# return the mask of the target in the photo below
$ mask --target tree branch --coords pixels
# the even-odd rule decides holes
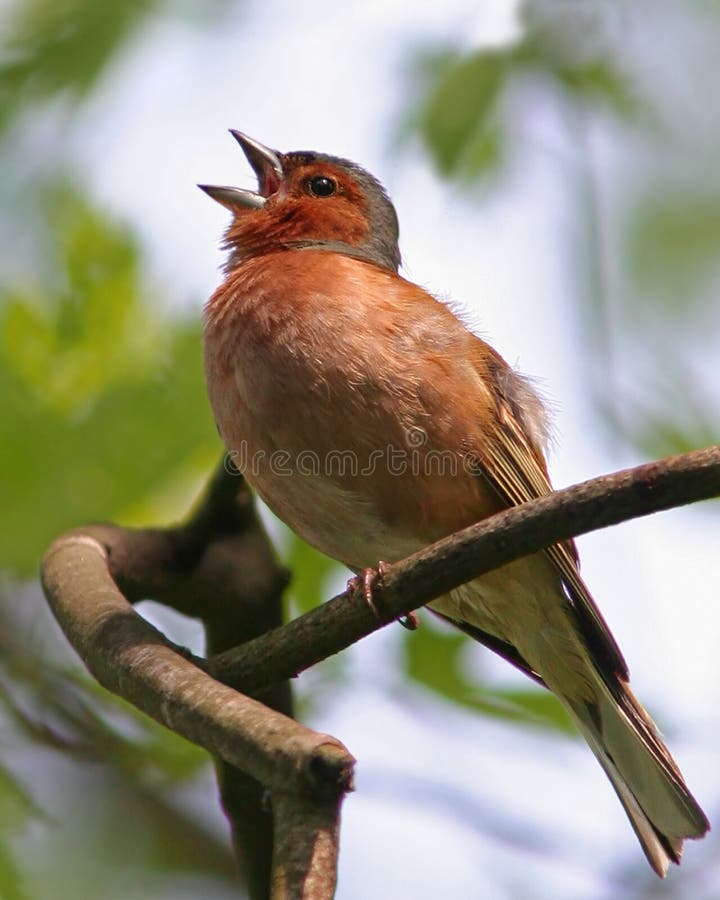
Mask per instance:
[[[374,591],[374,605],[380,612],[379,620],[361,597],[343,594],[278,629],[208,661],[209,669],[220,680],[252,694],[277,679],[291,677],[417,608],[480,575],[560,541],[630,519],[720,495],[720,445],[672,457],[590,480],[497,514],[436,543],[394,565]]]
[[[92,673],[104,685],[173,730],[204,747],[220,761],[223,801],[233,822],[236,845],[253,855],[253,818],[243,814],[260,808],[262,784],[269,790],[274,812],[272,898],[332,898],[336,875],[339,809],[344,793],[351,789],[354,759],[337,739],[310,731],[281,713],[232,689],[239,688],[279,708],[291,709],[285,679],[444,593],[495,568],[587,531],[720,494],[720,447],[712,447],[588,481],[486,519],[392,566],[374,595],[381,622],[361,597],[342,595],[279,629],[279,597],[285,582],[255,517],[244,480],[223,471],[215,477],[204,502],[186,524],[172,529],[135,531],[110,525],[91,526],[59,538],[47,552],[42,569],[44,589],[60,625]],[[125,595],[134,601],[150,595],[205,621],[211,650],[226,650],[204,661],[175,646],[134,612]],[[255,897],[266,897],[270,891],[267,867],[252,879]],[[268,847],[266,826],[259,845]]]
[[[212,480],[204,499],[187,523],[170,529],[126,529],[111,525],[92,525],[61,537],[49,548],[42,565],[44,591],[64,632],[98,681],[171,729],[206,748],[215,756],[223,805],[232,824],[234,848],[243,865],[252,898],[268,898],[272,881],[279,886],[272,897],[305,897],[297,848],[303,848],[316,876],[317,897],[333,897],[337,844],[327,838],[336,833],[341,799],[352,786],[353,758],[337,740],[311,731],[269,707],[291,714],[292,706],[288,684],[279,680],[259,696],[263,703],[251,700],[216,682],[202,670],[204,662],[176,646],[134,612],[128,601],[151,597],[204,620],[209,650],[218,652],[246,640],[281,623],[281,592],[287,581],[254,514],[251,497],[243,480],[221,467]],[[307,814],[278,818],[277,806],[284,810],[290,798],[298,798]],[[320,867],[315,847],[331,848]],[[289,872],[291,877],[271,876],[271,862],[278,872]],[[326,812],[319,818],[314,806]]]

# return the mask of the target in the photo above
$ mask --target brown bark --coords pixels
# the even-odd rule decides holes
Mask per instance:
[[[43,560],[42,575],[46,595],[65,634],[99,682],[173,730],[207,749],[216,758],[222,801],[232,825],[234,844],[254,898],[332,898],[335,889],[340,805],[345,793],[352,788],[354,759],[337,739],[313,732],[293,720],[288,678],[470,579],[551,544],[602,527],[720,494],[720,446],[597,478],[491,517],[392,566],[373,593],[379,619],[362,597],[343,595],[281,627],[282,591],[287,581],[255,516],[249,491],[238,474],[219,468],[200,506],[186,523],[175,528],[135,530],[96,524],[64,535],[54,542]],[[174,644],[134,612],[130,603],[145,598],[155,599],[204,621],[210,658],[198,658]]]
[[[290,851],[297,847],[328,844],[326,835],[334,831],[314,813],[314,805],[332,812],[336,823],[342,797],[351,787],[354,760],[338,740],[315,733],[293,721],[289,683],[277,680],[251,700],[206,675],[204,660],[173,644],[134,611],[129,603],[150,597],[204,621],[209,652],[219,652],[242,643],[282,623],[282,590],[288,582],[254,513],[251,495],[238,474],[219,468],[201,504],[185,524],[169,529],[127,529],[112,525],[92,525],[64,535],[53,543],[43,561],[42,574],[45,593],[63,630],[97,681],[178,733],[206,748],[215,758],[222,803],[231,824],[234,847],[252,898],[310,897]],[[333,897],[335,874],[332,852],[327,863],[319,867],[317,853],[311,857],[317,897]],[[272,813],[292,796],[304,797],[306,815],[279,818]],[[291,873],[275,889],[273,870]]]

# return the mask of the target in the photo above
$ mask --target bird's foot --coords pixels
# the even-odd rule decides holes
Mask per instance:
[[[379,561],[376,569],[370,568],[363,569],[360,575],[352,577],[347,583],[347,591],[352,595],[356,596],[361,593],[364,600],[379,621],[384,621],[375,603],[373,592],[376,586],[381,585],[384,578],[390,569],[390,565],[383,561]],[[409,630],[416,630],[419,626],[419,620],[415,611],[396,619],[399,623]]]
[[[377,584],[381,584],[385,575],[389,570],[389,564],[383,561],[379,561],[376,569],[368,567],[363,569],[360,574],[349,579],[347,583],[347,591],[353,596],[357,596],[361,594],[366,603],[378,620],[383,621],[375,603],[373,593],[374,589]]]

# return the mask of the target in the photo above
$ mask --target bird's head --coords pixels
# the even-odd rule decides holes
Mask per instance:
[[[362,259],[393,271],[399,268],[398,222],[394,207],[381,184],[369,173],[351,161],[310,151],[276,152],[238,131],[231,130],[259,179],[257,192],[226,186],[198,185],[212,198],[228,209],[234,216],[226,235],[225,245],[231,252],[227,269],[233,269],[245,259],[275,251],[311,248],[328,250]]]

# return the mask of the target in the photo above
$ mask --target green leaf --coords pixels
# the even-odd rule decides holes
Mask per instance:
[[[630,116],[638,113],[641,109],[640,101],[635,92],[630,78],[616,68],[614,63],[609,58],[598,58],[572,66],[558,66],[554,68],[553,73],[562,87],[579,99],[595,104],[599,101],[603,102],[619,115]]]
[[[426,57],[422,64],[428,84],[424,98],[414,116],[414,125],[430,153],[432,159],[441,174],[465,180],[475,178],[496,166],[502,157],[503,143],[496,110],[512,56],[509,51],[491,50],[460,56],[454,53],[436,54]]]
[[[99,3],[94,0],[23,0],[5,11],[4,37],[0,67],[0,128],[26,104],[65,92],[71,97],[80,97],[92,86],[118,48],[126,41],[133,29],[158,7],[162,5],[161,0],[128,0],[122,3]]]
[[[619,45],[608,25],[609,17],[601,5],[553,0],[528,0],[523,5],[521,18],[525,34],[517,49],[517,61],[533,70],[549,75],[569,98],[594,106],[601,104],[623,117],[641,112],[641,103],[632,79],[624,70],[619,57]]]
[[[97,0],[17,0],[3,11],[4,20],[0,45],[0,130],[8,127],[15,117],[39,102],[59,97],[71,102],[78,102],[93,88],[112,60],[127,44],[134,33],[150,18],[168,6],[166,0],[126,0],[119,2],[104,3]],[[214,16],[230,4],[225,0],[186,0],[174,6],[174,14]]]
[[[6,295],[2,317],[2,356],[6,364],[34,390],[38,402],[63,413],[81,413],[93,398],[112,385],[129,377],[140,382],[154,366],[163,344],[163,324],[149,313],[142,278],[140,252],[136,241],[125,226],[109,221],[78,192],[67,188],[45,188],[47,222],[55,254],[46,281]]]
[[[3,482],[3,500],[7,514],[0,523],[0,566],[24,574],[34,570],[47,543],[63,529],[91,520],[127,517],[149,495],[159,492],[165,483],[176,483],[178,472],[209,470],[220,449],[206,397],[202,367],[199,316],[190,322],[159,316],[144,280],[138,247],[125,227],[109,220],[77,192],[47,190],[49,227],[58,251],[36,281],[5,296],[0,319],[0,466],[14,475]]]

